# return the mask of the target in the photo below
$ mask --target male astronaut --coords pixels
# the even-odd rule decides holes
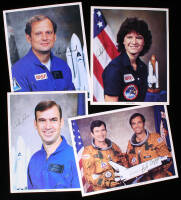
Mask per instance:
[[[49,189],[72,188],[80,188],[79,184],[77,171],[72,146],[68,145],[64,137],[60,135],[60,131],[63,125],[63,121],[61,108],[56,102],[52,101],[43,101],[36,105],[35,112],[35,119],[34,124],[41,139],[43,144],[41,149],[34,154],[33,155],[30,160],[28,167],[27,175],[28,179],[28,189]]]
[[[25,28],[26,38],[28,42],[31,46],[31,48],[27,54],[13,65],[12,68],[13,90],[17,92],[40,91],[55,91],[70,90],[74,90],[75,88],[72,82],[72,78],[71,71],[69,67],[66,62],[52,54],[51,50],[53,47],[56,40],[56,35],[57,25],[48,16],[40,15],[36,15],[29,19],[27,23]]]
[[[127,160],[125,154],[123,154],[118,146],[106,137],[107,134],[106,125],[103,121],[97,120],[92,122],[90,127],[92,139],[92,144],[88,146],[86,146],[83,152],[82,157],[82,161],[84,176],[87,182],[92,185],[94,191],[102,190],[103,189],[115,187],[120,185],[121,183],[115,181],[114,170],[108,162],[111,160],[127,167]]]
[[[130,140],[129,139],[127,150],[128,160],[130,167],[134,166],[157,157],[162,156],[160,157],[166,156],[168,157],[167,162],[168,163],[152,170],[144,175],[138,180],[140,181],[144,181],[156,179],[165,177],[173,175],[168,170],[172,163],[171,158],[172,158],[171,154],[168,149],[164,139],[162,139],[161,135],[157,133],[149,133],[145,128],[145,118],[142,114],[138,113],[134,113],[130,118],[129,122],[134,132],[134,133]]]

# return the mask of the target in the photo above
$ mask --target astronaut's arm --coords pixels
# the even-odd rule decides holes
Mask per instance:
[[[160,142],[156,147],[156,151],[158,155],[159,156],[164,157],[162,156],[166,156],[168,157],[167,160],[163,162],[162,168],[166,170],[170,169],[169,168],[172,164],[172,156],[170,151],[169,151],[165,141],[164,140]]]

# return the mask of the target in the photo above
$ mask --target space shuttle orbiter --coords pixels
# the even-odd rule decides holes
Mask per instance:
[[[148,172],[153,169],[162,165],[164,161],[168,161],[170,159],[166,156],[162,157],[159,157],[149,160],[145,162],[129,168],[126,168],[112,161],[109,161],[109,164],[114,168],[116,172],[115,173],[115,181],[122,181],[124,182],[132,179],[142,175]]]
[[[71,38],[69,47],[67,47],[66,55],[67,59],[67,62],[71,70],[72,74],[72,80],[77,91],[78,90],[84,90],[89,91],[88,81],[88,77],[84,55],[83,49],[82,48],[81,43],[78,37],[74,32]]]

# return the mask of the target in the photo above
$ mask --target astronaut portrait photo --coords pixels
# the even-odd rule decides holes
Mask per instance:
[[[86,102],[87,94],[86,92],[79,92],[71,91],[69,92],[46,92],[8,93],[8,113],[9,135],[9,152],[10,174],[10,189],[11,193],[31,192],[60,191],[80,191],[80,187],[77,169],[75,161],[74,152],[72,146],[72,142],[68,125],[68,118],[87,114]]]
[[[169,40],[168,23],[168,9],[149,8],[115,7],[105,7],[91,6],[91,54],[92,96],[91,100],[92,104],[131,104],[146,105],[150,102],[154,104],[169,104],[169,50],[168,46]]]
[[[71,3],[67,4],[60,4],[49,6],[45,6],[3,11],[5,31],[10,80],[11,91],[20,92],[45,91],[63,91],[74,90],[89,91],[89,68],[85,34],[81,3]]]
[[[118,190],[141,185],[177,178],[178,176],[174,152],[171,134],[166,107],[162,105],[158,105],[156,106],[140,106],[105,112],[84,116],[69,118],[69,122],[75,155],[77,165],[82,196],[87,196],[112,191]]]

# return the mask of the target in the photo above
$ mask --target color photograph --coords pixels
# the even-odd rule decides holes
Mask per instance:
[[[34,192],[75,191],[80,191],[78,176],[75,161],[71,138],[68,125],[68,117],[83,115],[87,114],[87,105],[86,101],[87,95],[86,93],[71,92],[67,93],[63,92],[46,92],[36,93],[30,92],[32,93],[8,93],[8,113],[9,135],[9,151],[10,173],[10,189],[11,193]]]
[[[118,7],[97,7],[91,6],[91,77],[92,93],[91,104],[109,104],[132,105],[146,105],[150,103],[157,105],[164,105],[169,104],[169,29],[168,9],[150,8]]]
[[[110,192],[122,189],[173,179],[178,177],[174,151],[167,113],[167,109],[162,105],[157,106],[139,106],[94,114],[86,116],[75,117],[69,119],[69,125],[73,142],[73,146],[79,175],[79,179],[81,187],[82,196],[86,196],[98,194],[106,192]]]
[[[43,91],[59,91],[74,90],[89,91],[89,77],[90,79],[85,32],[82,11],[82,7],[81,3],[69,3],[65,4],[61,4],[37,7],[33,7],[24,9],[7,10],[3,10],[5,32],[9,69],[11,87],[11,91],[20,92]]]

